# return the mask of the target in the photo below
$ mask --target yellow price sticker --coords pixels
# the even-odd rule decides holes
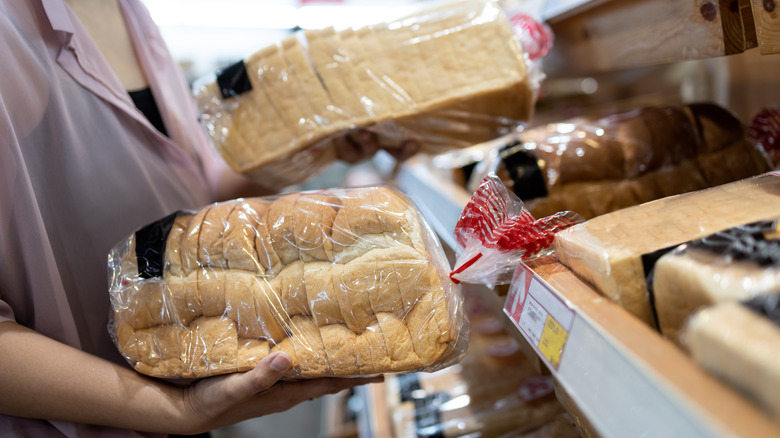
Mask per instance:
[[[548,314],[546,319],[544,328],[538,346],[540,352],[549,362],[553,367],[557,369],[560,362],[561,356],[568,334],[566,330],[551,316]]]

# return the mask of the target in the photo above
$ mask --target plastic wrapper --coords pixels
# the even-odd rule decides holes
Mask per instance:
[[[516,129],[530,119],[535,101],[535,87],[527,72],[526,59],[502,10],[493,2],[486,0],[457,0],[396,20],[353,29],[337,30],[330,28],[303,31],[256,52],[233,66],[196,82],[194,89],[203,125],[227,163],[237,171],[268,185],[279,187],[300,182],[321,170],[335,159],[334,139],[360,128],[378,133],[382,144],[390,148],[408,139],[417,140],[423,152],[436,152],[479,143]]]
[[[747,128],[748,137],[759,145],[765,150],[769,157],[773,167],[776,169],[780,166],[780,106],[770,106],[761,109],[753,118]]]
[[[294,365],[287,376],[348,376],[417,370],[432,371],[457,362],[468,344],[468,323],[459,311],[462,299],[460,289],[447,279],[449,265],[439,242],[412,202],[394,189],[380,186],[292,193],[278,197],[239,199],[207,206],[197,211],[176,213],[140,229],[117,245],[109,254],[110,292],[113,313],[109,329],[120,352],[138,372],[152,376],[192,378],[248,370],[270,353],[281,349],[290,355]]]
[[[581,118],[538,126],[510,136],[480,151],[484,157],[474,168],[470,176],[468,190],[474,190],[488,173],[495,173],[522,200],[533,215],[540,217],[567,210],[574,211],[588,219],[613,211],[664,197],[703,189],[754,176],[771,170],[771,164],[763,148],[746,135],[746,129],[738,119],[724,108],[711,103],[696,103],[687,105],[651,106],[596,119]],[[436,158],[435,165],[446,166],[465,164],[444,156]]]
[[[679,332],[688,316],[701,308],[725,301],[742,301],[762,294],[780,293],[780,236],[777,229],[778,221],[774,219],[734,227],[682,245],[661,256],[652,269],[649,287],[651,292],[660,330],[669,339],[678,342]]]
[[[563,438],[580,436],[577,427],[568,419],[562,405],[556,399],[552,376],[541,374],[522,352],[516,340],[505,330],[498,329],[496,324],[503,315],[493,315],[485,303],[480,303],[483,295],[464,291],[464,308],[473,328],[468,352],[457,365],[432,373],[416,373],[394,376],[385,380],[388,407],[395,437],[461,437],[486,438],[534,436]],[[483,294],[491,294],[485,289]]]
[[[780,294],[757,295],[748,301],[741,302],[731,301],[704,308],[693,315],[683,328],[681,339],[682,343],[691,355],[701,366],[728,383],[752,400],[773,418],[780,421],[780,392],[776,390],[780,385]]]
[[[689,193],[667,197],[603,215],[559,232],[553,243],[557,259],[594,287],[599,292],[652,327],[657,327],[657,320],[647,280],[659,258],[672,249],[684,243],[697,240],[727,229],[754,222],[774,219],[780,211],[780,174],[772,172],[743,180]]]
[[[492,174],[485,178],[464,209],[456,225],[454,232],[457,244],[457,259],[450,276],[453,281],[484,284],[490,286],[509,283],[518,264],[521,260],[544,254],[550,249],[556,233],[582,221],[580,216],[570,211],[560,212],[543,218],[535,219],[517,196],[510,192],[496,175]]]

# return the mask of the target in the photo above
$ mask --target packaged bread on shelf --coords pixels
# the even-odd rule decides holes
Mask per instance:
[[[591,284],[601,293],[653,327],[657,324],[646,279],[658,257],[678,245],[705,237],[719,231],[754,222],[774,219],[780,211],[780,173],[767,173],[758,176],[715,187],[660,199],[603,215],[573,226],[558,233],[554,242],[554,249],[559,260],[577,274]]]
[[[442,368],[458,361],[468,342],[468,323],[461,313],[461,292],[447,277],[449,266],[441,245],[413,203],[401,193],[387,186],[288,193],[277,197],[240,199],[209,205],[195,212],[178,212],[142,228],[118,244],[109,254],[110,293],[113,312],[110,329],[119,351],[138,372],[157,377],[200,377],[249,370],[266,355],[279,350],[287,352],[294,361],[290,376],[349,376],[418,370],[428,371]]]
[[[761,295],[780,292],[780,236],[777,229],[778,221],[774,219],[734,227],[682,245],[660,257],[652,270],[652,278],[649,283],[660,330],[667,337],[675,342],[679,341],[679,331],[689,316],[697,310],[725,301],[742,301]]]
[[[556,400],[553,376],[543,374],[521,350],[516,339],[509,331],[496,329],[484,330],[473,329],[471,333],[468,351],[457,365],[431,373],[413,373],[391,376],[384,381],[387,407],[396,437],[436,436],[441,437],[510,437],[531,436],[580,437],[578,429],[565,415],[564,407]],[[492,304],[487,301],[492,293],[486,289],[477,292],[473,289],[463,291],[465,312],[474,329],[482,322],[492,323],[505,316],[491,313]]]
[[[739,390],[775,419],[780,420],[780,393],[777,389],[780,385],[780,294],[760,295],[743,302],[729,301],[704,308],[692,315],[683,328],[681,335],[681,342],[694,359],[703,367]]]
[[[488,0],[455,0],[388,22],[338,30],[331,28],[305,30],[260,50],[215,74],[201,79],[193,86],[203,125],[226,162],[235,170],[269,185],[280,187],[303,181],[335,160],[335,139],[358,129],[368,129],[378,134],[382,144],[388,147],[401,146],[402,140],[415,139],[425,153],[469,146],[513,130],[530,119],[535,101],[535,88],[527,72],[526,61],[509,22],[498,5]]]
[[[523,201],[531,213],[538,217],[548,216],[562,210],[572,210],[586,218],[591,218],[613,211],[664,197],[703,189],[758,175],[771,170],[771,164],[763,148],[747,137],[745,125],[726,109],[711,103],[693,103],[681,105],[648,106],[599,118],[580,118],[533,127],[508,138],[506,142],[496,145],[482,162],[476,164],[468,188],[474,190],[486,173],[495,172]]]

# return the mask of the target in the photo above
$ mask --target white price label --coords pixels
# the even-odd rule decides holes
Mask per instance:
[[[504,311],[514,323],[540,356],[544,358],[552,368],[557,369],[561,359],[566,342],[574,320],[574,311],[525,265],[520,264],[515,273],[505,305]]]
[[[534,345],[538,345],[542,335],[547,315],[547,313],[533,297],[528,297],[524,305],[517,323],[520,329],[528,340]]]

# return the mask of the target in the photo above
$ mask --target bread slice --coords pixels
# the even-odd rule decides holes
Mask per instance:
[[[317,326],[311,318],[306,316],[296,316],[291,319],[291,326],[292,334],[290,338],[294,347],[300,369],[300,374],[304,376],[316,376],[333,375],[332,370],[328,361],[328,357],[324,347],[320,331]]]
[[[250,371],[264,358],[270,354],[270,345],[268,341],[249,338],[238,338],[237,355],[237,371],[239,372]]]
[[[310,315],[311,311],[306,291],[304,280],[304,263],[301,261],[295,261],[280,271],[277,277],[272,280],[271,286],[278,291],[287,314],[291,316],[298,315]]]
[[[331,234],[334,220],[340,205],[340,200],[333,196],[319,195],[314,194],[304,197],[299,197],[296,201],[293,222],[295,244],[298,248],[301,260],[305,262],[317,260],[322,261],[332,260],[333,246]]]
[[[200,245],[200,235],[205,217],[212,206],[208,206],[195,213],[182,237],[180,248],[181,261],[182,265],[181,271],[184,275],[188,275],[200,267],[199,257]]]
[[[181,247],[182,241],[193,215],[187,213],[181,212],[175,218],[167,239],[164,255],[165,265],[165,269],[170,275],[179,276],[185,276],[182,265]]]
[[[320,327],[331,324],[343,323],[344,321],[337,294],[334,285],[333,277],[331,273],[332,264],[329,262],[311,262],[305,264],[303,268],[304,285],[312,319]]]
[[[225,232],[228,228],[228,221],[229,217],[237,205],[235,202],[216,203],[210,208],[205,216],[204,216],[199,235],[198,254],[198,261],[201,266],[207,266],[225,268],[229,267],[224,255],[224,237]]]
[[[134,336],[139,360],[134,367],[141,372],[146,374],[179,375],[187,372],[188,354],[187,346],[190,340],[190,333],[188,329],[180,325],[163,325],[135,331]]]
[[[334,375],[339,376],[359,375],[357,344],[357,334],[341,324],[333,324],[320,327],[320,332],[329,363]]]
[[[240,269],[263,274],[271,263],[265,258],[261,261],[256,249],[255,242],[259,234],[258,228],[267,208],[268,203],[257,201],[243,200],[238,202],[235,208],[230,214],[227,220],[228,227],[225,231],[223,247],[223,256],[227,263],[227,267],[231,269]]]
[[[296,245],[295,234],[295,222],[294,215],[291,213],[295,211],[295,203],[300,195],[296,193],[283,196],[273,201],[267,212],[265,223],[268,227],[269,237],[273,250],[278,257],[282,264],[287,265],[295,261],[300,259],[299,249]]]
[[[364,332],[360,335],[363,343],[367,345],[371,355],[371,361],[373,373],[378,373],[389,372],[392,368],[392,362],[381,327],[379,325],[378,321],[375,320],[372,324],[366,326]]]
[[[188,366],[183,374],[184,377],[203,377],[216,374],[223,374],[227,372],[234,372],[238,370],[238,361],[237,356],[238,342],[237,327],[234,321],[228,318],[218,317],[203,317],[194,321],[191,327],[191,337],[187,343]],[[172,374],[160,373],[160,375],[170,375]]]
[[[196,271],[200,299],[203,316],[210,317],[217,317],[223,315],[227,306],[226,301],[226,288],[225,281],[227,274],[224,270],[214,270],[205,268]]]
[[[778,346],[780,342],[780,329],[776,323],[739,303],[731,301],[705,308],[694,314],[684,328],[681,338],[682,343],[697,363],[720,378],[737,388],[755,402],[774,419],[780,418],[780,393],[776,390],[780,382],[780,358]]]
[[[296,35],[292,35],[281,41],[282,51],[289,72],[295,82],[299,84],[298,97],[301,101],[301,106],[306,112],[306,116],[315,122],[321,132],[316,136],[326,136],[346,127],[347,122],[344,116],[334,109],[334,104],[317,74],[313,69],[301,43]]]
[[[661,332],[674,342],[679,342],[679,332],[688,318],[697,310],[727,301],[745,301],[751,298],[780,292],[780,263],[769,256],[780,249],[780,240],[775,238],[777,224],[775,220],[746,225],[725,231],[679,247],[661,257],[655,264],[652,282],[655,307]]]
[[[315,71],[322,81],[334,105],[333,110],[343,115],[343,119],[350,120],[354,124],[366,123],[368,117],[360,101],[360,97],[351,89],[357,82],[355,72],[350,66],[351,61],[343,51],[338,35],[333,26],[322,29],[315,29],[304,31],[309,48],[309,52]]]
[[[385,312],[379,312],[376,315],[385,343],[386,348],[390,358],[390,371],[412,370],[422,367],[423,363],[415,351],[412,339],[408,329],[404,322],[393,314]]]

